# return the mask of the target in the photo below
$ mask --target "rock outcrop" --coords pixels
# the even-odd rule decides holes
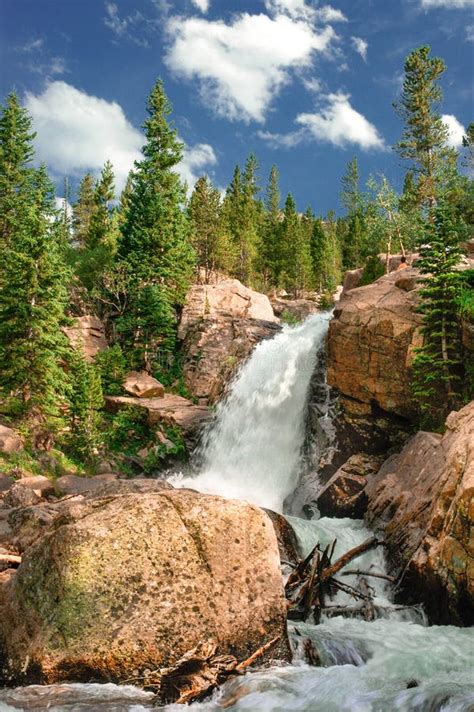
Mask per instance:
[[[267,297],[244,286],[237,279],[224,279],[212,284],[203,284],[195,285],[189,290],[181,318],[178,335],[181,341],[184,356],[183,369],[186,385],[190,392],[203,404],[215,402],[221,394],[232,373],[240,362],[247,357],[257,343],[265,338],[273,336],[279,328],[278,321]]]
[[[341,451],[345,452],[345,458],[357,451],[385,451],[390,444],[397,443],[411,426],[410,422],[416,410],[411,390],[411,367],[415,348],[423,344],[420,332],[422,317],[417,311],[419,297],[417,284],[418,272],[410,267],[402,271],[389,273],[370,285],[350,290],[344,294],[337,305],[329,328],[328,343],[328,365],[327,382],[337,391],[342,412],[339,421]]]
[[[275,297],[271,299],[271,304],[275,315],[279,318],[287,316],[288,315],[297,321],[302,321],[312,314],[318,311],[318,301],[315,299],[290,299]]]
[[[271,521],[261,509],[243,502],[207,496],[188,490],[158,489],[137,493],[129,482],[106,484],[103,495],[67,500],[68,510],[52,520],[47,533],[28,548],[16,573],[10,572],[0,587],[0,683],[79,681],[122,681],[174,663],[185,653],[202,641],[216,641],[219,654],[230,653],[243,660],[263,644],[281,635],[280,655],[286,656],[286,615],[277,542]]]
[[[442,435],[420,431],[409,441],[401,453],[388,459],[375,477],[370,479],[366,489],[368,500],[368,522],[383,530],[392,567],[397,572],[404,572],[402,582],[404,595],[413,601],[423,600],[433,622],[443,623],[474,624],[474,401],[461,410],[450,414],[446,422],[446,433]]]
[[[92,362],[97,354],[108,347],[104,325],[98,317],[91,315],[82,316],[74,318],[72,325],[63,329],[64,332],[74,347],[81,349],[87,362]]]
[[[195,443],[201,429],[211,416],[211,413],[207,407],[196,405],[187,399],[175,394],[166,394],[162,397],[146,398],[119,396],[105,396],[106,409],[112,412],[116,412],[124,408],[134,406],[146,411],[148,424],[152,426],[158,425],[179,427],[187,444],[192,447]]]

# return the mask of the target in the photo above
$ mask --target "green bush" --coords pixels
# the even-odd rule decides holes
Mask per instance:
[[[300,319],[294,314],[287,309],[284,309],[281,315],[280,314],[280,319],[282,322],[291,326],[300,323]]]
[[[368,257],[364,267],[359,286],[365,286],[371,284],[385,274],[385,268],[378,255],[372,255]]]

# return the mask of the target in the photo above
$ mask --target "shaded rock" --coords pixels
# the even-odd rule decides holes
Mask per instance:
[[[103,323],[97,316],[87,315],[73,319],[73,325],[62,329],[74,347],[81,349],[87,362],[92,362],[97,354],[108,346],[105,334],[105,328]]]
[[[380,457],[360,453],[350,457],[345,464],[341,466],[322,489],[316,501],[321,516],[341,518],[345,517],[362,518],[366,512],[368,499],[365,490],[369,476],[374,475],[378,470],[382,462]]]
[[[9,511],[7,523],[10,529],[9,540],[18,551],[23,552],[46,533],[60,514],[61,510],[50,504],[45,502],[30,506],[20,506]]]
[[[10,489],[15,480],[11,477],[7,475],[0,473],[0,495]]]
[[[225,279],[209,285],[194,285],[188,292],[181,318],[178,334],[181,341],[184,356],[183,371],[187,388],[203,404],[217,400],[235,369],[250,353],[256,344],[263,339],[273,336],[279,327],[268,297],[246,287],[234,279]]]
[[[276,534],[281,562],[288,562],[292,564],[297,564],[300,559],[298,540],[294,530],[284,516],[271,510],[266,509],[264,510],[271,519]]]
[[[105,473],[90,477],[83,477],[75,475],[65,475],[57,479],[55,483],[55,489],[59,496],[79,494],[97,489],[107,482],[116,480],[118,478],[118,474],[114,473]]]
[[[123,386],[124,390],[131,395],[140,398],[147,398],[160,397],[164,396],[165,390],[163,385],[159,381],[143,371],[132,371],[127,374]]]
[[[6,493],[4,497],[4,504],[9,507],[15,508],[16,507],[26,507],[37,504],[41,501],[41,496],[32,489],[28,487],[24,487],[19,483],[15,482]]]
[[[195,443],[200,430],[212,415],[207,407],[196,405],[190,401],[178,395],[172,394],[166,394],[163,398],[139,398],[115,396],[107,396],[105,399],[108,410],[115,412],[125,407],[137,406],[146,410],[149,425],[179,426],[187,444],[192,447]]]
[[[84,513],[85,501],[80,517],[69,523],[56,522],[53,530],[26,551],[17,574],[0,588],[0,680],[5,683],[103,680],[120,681],[172,664],[201,641],[216,641],[219,654],[232,654],[243,660],[261,645],[279,635],[286,642],[286,608],[283,594],[277,543],[271,522],[263,511],[247,503],[199,494],[182,489],[158,492],[126,494],[91,500],[89,513]],[[281,646],[280,655],[288,656],[286,644]]]
[[[341,297],[347,292],[359,286],[364,271],[363,267],[352,270],[349,270],[345,272],[343,280],[343,290]]]
[[[21,438],[17,432],[11,428],[0,424],[0,451],[7,454],[17,452],[23,449],[23,442]]]
[[[366,490],[369,501],[367,518],[370,524],[383,530],[393,571],[404,571],[402,583],[404,594],[410,600],[423,601],[433,621],[439,623],[474,624],[474,541],[473,537],[474,507],[474,401],[461,410],[450,414],[446,422],[446,433],[442,436],[434,433],[418,432],[407,444],[400,454],[390,457],[383,465],[377,475],[369,480]]]
[[[328,383],[337,389],[340,394],[360,404],[368,412],[373,410],[374,405],[386,412],[409,418],[415,413],[415,405],[411,393],[411,366],[415,348],[423,343],[419,332],[422,317],[416,310],[419,300],[417,288],[410,291],[398,288],[396,283],[400,280],[416,279],[418,272],[407,267],[401,278],[400,273],[394,272],[379,279],[371,285],[354,289],[344,295],[339,302],[329,327],[328,344]]]

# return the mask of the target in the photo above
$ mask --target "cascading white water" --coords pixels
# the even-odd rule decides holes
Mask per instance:
[[[218,405],[214,424],[203,440],[201,473],[191,478],[171,478],[174,485],[189,486],[204,492],[245,500],[281,513],[285,498],[293,491],[297,483],[301,453],[305,432],[305,420],[308,386],[315,366],[316,354],[325,342],[330,313],[312,315],[303,323],[295,327],[286,326],[274,339],[261,342],[235,378],[227,398]]]

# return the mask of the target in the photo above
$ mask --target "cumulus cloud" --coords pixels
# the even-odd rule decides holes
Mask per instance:
[[[421,4],[423,8],[429,9],[436,8],[445,8],[450,9],[465,8],[474,7],[474,0],[421,0]]]
[[[203,99],[218,114],[233,120],[255,121],[262,122],[274,98],[285,84],[289,82],[291,69],[299,69],[311,66],[314,52],[325,52],[336,35],[332,27],[328,26],[318,32],[310,22],[282,14],[272,17],[264,14],[254,15],[244,13],[237,16],[228,24],[223,21],[210,21],[199,18],[169,18],[168,30],[171,43],[166,55],[166,63],[172,71],[185,78],[199,80]],[[290,0],[281,3],[290,8]],[[305,6],[295,0],[293,6]]]
[[[88,94],[62,81],[55,81],[50,83],[42,93],[37,95],[30,93],[26,95],[25,105],[32,117],[37,136],[35,140],[36,154],[39,161],[46,163],[55,174],[62,175],[80,176],[87,171],[99,172],[106,160],[110,159],[114,166],[117,189],[122,190],[129,171],[133,166],[134,161],[140,158],[140,149],[143,143],[143,136],[127,119],[120,105]]]
[[[360,113],[353,108],[350,103],[350,96],[340,92],[335,94],[330,94],[325,97],[326,105],[322,110],[312,113],[302,113],[297,116],[295,121],[301,128],[286,134],[277,134],[260,131],[258,136],[274,147],[281,147],[290,148],[300,143],[314,140],[331,143],[338,147],[343,148],[349,145],[358,145],[363,151],[374,150],[385,150],[386,146],[383,139],[374,125]]]
[[[365,62],[367,59],[368,42],[362,38],[353,36],[351,38],[351,42],[354,49],[363,59]]]
[[[447,142],[450,147],[457,149],[461,147],[463,138],[466,134],[465,128],[463,126],[454,115],[443,114],[441,118],[444,124],[448,127],[449,133],[448,142]]]
[[[194,6],[198,8],[202,13],[207,13],[208,10],[210,5],[210,0],[191,0]]]
[[[265,6],[270,13],[277,14],[286,14],[293,18],[309,18],[314,17],[315,10],[305,2],[307,0],[265,0]]]
[[[197,179],[205,172],[207,168],[214,166],[217,162],[217,158],[214,150],[211,145],[205,143],[201,143],[190,147],[186,145],[184,150],[183,159],[176,169],[182,180],[186,182],[188,190],[192,190]]]
[[[327,106],[319,112],[313,113],[302,113],[297,116],[296,122],[302,126],[317,140],[325,141],[341,147],[351,144],[357,145],[363,150],[381,150],[385,149],[385,144],[376,127],[371,123],[360,113],[353,108],[350,103],[350,96],[341,92],[327,95]]]

